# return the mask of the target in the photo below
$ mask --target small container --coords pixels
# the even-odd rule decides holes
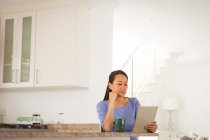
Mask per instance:
[[[58,124],[63,124],[63,115],[64,113],[63,112],[59,112],[57,123]]]

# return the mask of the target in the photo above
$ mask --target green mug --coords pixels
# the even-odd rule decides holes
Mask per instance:
[[[124,132],[125,128],[125,119],[123,118],[119,118],[121,119],[115,119],[114,123],[114,127],[116,132]]]

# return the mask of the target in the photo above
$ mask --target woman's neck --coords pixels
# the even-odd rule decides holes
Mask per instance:
[[[117,97],[116,102],[117,102],[121,103],[125,101],[127,99],[124,97],[119,97],[121,96]]]
[[[128,98],[124,97],[117,97],[116,101],[115,102],[115,106],[117,107],[121,107],[125,106],[128,100]]]

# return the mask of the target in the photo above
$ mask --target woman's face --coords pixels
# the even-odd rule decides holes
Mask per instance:
[[[128,81],[127,77],[122,74],[117,74],[119,75],[116,75],[114,80],[113,83],[109,83],[109,87],[112,91],[113,92],[117,93],[119,97],[120,96],[124,97],[126,93],[128,86]]]

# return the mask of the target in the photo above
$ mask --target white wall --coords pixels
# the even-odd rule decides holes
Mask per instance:
[[[210,116],[210,94],[209,96],[210,89],[209,85],[210,79],[210,60],[200,63],[193,63],[185,64],[181,63],[181,57],[177,61],[177,62],[170,65],[166,68],[159,79],[158,85],[153,89],[154,94],[158,94],[160,100],[166,97],[173,97],[178,99],[180,103],[180,109],[174,112],[173,113],[173,117],[174,127],[181,132],[186,135],[190,135],[190,132],[194,132],[200,135],[207,136],[210,134],[210,127],[208,123]],[[159,114],[160,128],[165,130],[167,127],[168,115],[166,111],[160,110],[161,114]]]
[[[106,84],[108,80],[108,76],[111,71],[112,51],[112,35],[113,15],[112,11],[113,9],[113,5],[106,4],[102,1],[95,3],[92,0],[89,4],[90,8],[89,10],[90,26],[90,48],[89,52],[90,56],[89,65],[90,70],[89,71],[89,89],[82,89],[60,88],[58,87],[52,88],[32,89],[34,88],[22,89],[8,89],[6,90],[0,89],[0,108],[8,109],[8,115],[4,119],[5,122],[10,123],[15,123],[18,116],[30,116],[34,113],[40,113],[45,123],[57,123],[58,113],[63,112],[64,123],[92,123],[99,122],[97,117],[96,108],[96,103],[102,100],[105,93]]]
[[[143,47],[157,47],[161,48],[166,49],[173,52],[187,52],[201,47],[204,48],[209,47],[210,42],[209,38],[210,34],[210,30],[209,26],[210,22],[210,15],[207,13],[210,13],[210,0],[200,0],[199,2],[196,0],[177,0],[173,1],[165,0],[118,0],[119,6],[115,9],[114,18],[114,46],[113,57],[115,58],[113,62],[113,66],[121,68],[124,61],[128,58],[129,54],[125,52],[131,52],[140,42]],[[118,66],[119,61],[121,65]]]
[[[206,64],[208,65],[197,65],[178,67],[176,75],[177,75],[176,79],[177,81],[180,77],[180,87],[179,92],[177,92],[178,95],[182,102],[182,107],[178,115],[178,126],[180,130],[189,134],[189,131],[195,132],[201,135],[206,136],[210,135],[210,127],[208,123],[207,123],[210,119],[210,94],[209,96],[210,90],[209,84],[210,82],[210,73],[209,75],[210,68],[210,64]]]

